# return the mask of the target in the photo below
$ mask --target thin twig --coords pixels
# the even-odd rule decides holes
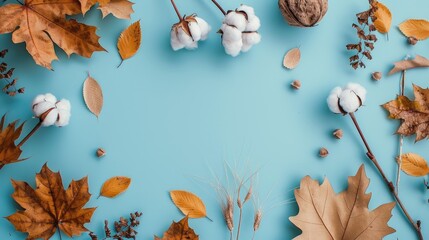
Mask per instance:
[[[183,18],[180,13],[174,1],[175,0],[171,0],[171,2],[178,17],[181,22],[183,19]]]
[[[396,178],[396,192],[399,196],[399,189],[400,179],[402,164],[403,145],[403,138],[404,138],[403,134],[400,134],[399,137],[399,155],[397,165],[398,165],[397,169]],[[404,96],[405,83],[405,70],[403,70],[401,75],[400,88],[400,95],[403,96]],[[403,121],[402,119],[401,122]]]
[[[240,208],[239,209],[239,221],[237,231],[236,240],[239,240],[240,232],[241,228],[242,218],[243,211],[242,207]]]
[[[415,222],[414,221],[406,209],[399,197],[392,182],[388,180],[383,170],[379,164],[370,147],[367,142],[359,125],[354,114],[355,113],[349,113],[350,116],[363,142],[367,150],[367,154],[366,152],[367,157],[371,160],[379,172],[390,191],[392,195],[398,204],[404,214],[407,218],[409,222],[414,228],[417,234],[419,239],[422,240],[424,239],[421,230],[420,226],[419,221]]]
[[[223,14],[223,15],[227,15],[227,13],[216,0],[212,0],[212,1]]]

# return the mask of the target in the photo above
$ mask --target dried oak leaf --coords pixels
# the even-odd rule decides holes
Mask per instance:
[[[427,67],[429,67],[429,59],[426,59],[426,58],[419,55],[416,55],[416,57],[414,59],[404,60],[394,63],[394,67],[392,69],[389,73],[389,75],[405,70],[416,68]]]
[[[118,40],[117,45],[118,50],[122,60],[121,63],[125,60],[130,58],[136,54],[141,44],[141,32],[140,21],[137,21],[129,26],[129,27],[122,32]]]
[[[54,43],[58,45],[68,55],[75,53],[85,57],[91,57],[92,53],[96,51],[106,51],[98,42],[99,38],[96,34],[96,27],[90,26],[80,23],[73,19],[70,20],[66,19],[66,15],[73,15],[81,13],[80,4],[78,0],[61,1],[55,0],[26,0],[23,5],[17,4],[10,4],[0,7],[0,34],[12,33],[12,42],[19,43],[25,42],[27,50],[37,64],[52,70],[51,62],[58,59],[54,49]]]
[[[180,209],[183,214],[191,218],[202,218],[207,216],[206,209],[206,208],[203,202],[199,197],[194,194],[190,192],[179,190],[175,190],[170,192],[170,195],[172,200],[176,206]]]
[[[173,222],[169,228],[164,234],[162,238],[155,236],[154,239],[157,240],[199,240],[199,236],[195,234],[194,230],[188,226],[188,218],[186,215],[181,221],[177,222],[177,223],[173,221]]]
[[[428,38],[429,36],[429,21],[421,19],[409,19],[400,24],[399,27],[400,31],[407,37],[413,37],[417,39],[418,40],[424,40]]]
[[[18,147],[14,142],[20,137],[24,124],[23,123],[16,128],[17,121],[8,124],[8,126],[4,127],[5,121],[5,115],[1,118],[0,123],[0,168],[8,164],[9,164],[21,161],[23,159],[19,159],[22,152],[19,145]]]
[[[374,14],[375,18],[375,20],[373,23],[377,31],[383,34],[385,34],[389,32],[391,26],[392,16],[392,15],[389,9],[385,5],[380,2],[375,2],[377,9]]]
[[[387,225],[388,222],[391,217],[391,211],[396,204],[393,202],[384,204],[371,211],[367,208],[372,194],[365,193],[368,187],[370,182],[365,173],[363,164],[359,169],[356,175],[348,178],[348,189],[338,194],[335,193],[328,179],[326,179],[320,186],[318,181],[312,179],[308,176],[302,179],[300,188],[295,190],[295,196],[299,207],[299,211],[298,215],[290,218],[291,222],[302,230],[302,234],[294,239],[318,239],[322,240],[327,239],[331,240],[350,239],[381,239],[385,236],[396,231]]]
[[[27,182],[12,180],[12,184],[15,190],[11,197],[25,210],[20,210],[6,218],[15,226],[18,231],[29,233],[27,239],[48,239],[55,233],[57,229],[62,231],[69,237],[79,235],[83,232],[89,231],[83,225],[89,222],[96,208],[83,208],[90,198],[91,194],[88,191],[88,185],[87,176],[77,181],[72,181],[66,191],[64,188],[61,176],[59,172],[52,172],[45,164],[36,176],[36,187],[34,190]]]
[[[98,118],[102,110],[104,100],[103,99],[103,95],[101,87],[97,81],[95,79],[88,75],[87,79],[84,81],[83,88],[83,97],[86,105],[89,110]]]
[[[284,57],[283,64],[287,69],[293,69],[297,67],[300,61],[301,55],[300,49],[298,48],[293,48],[286,53]]]
[[[416,134],[416,142],[421,140],[427,138],[429,134],[429,89],[424,89],[416,85],[413,85],[415,100],[413,101],[404,96],[399,95],[396,99],[382,105],[389,113],[389,118],[394,119],[402,120],[402,123],[398,129],[396,133],[408,136]]]
[[[127,190],[131,182],[131,179],[127,177],[120,176],[116,176],[109,179],[104,183],[102,187],[100,192],[100,196],[111,198],[115,197],[120,194]]]
[[[81,4],[81,10],[84,15],[92,6],[93,6],[98,3],[99,4],[98,9],[102,11],[103,18],[110,14],[111,14],[117,18],[122,19],[130,19],[130,15],[135,12],[134,11],[132,7],[134,3],[133,3],[128,0],[79,0]]]
[[[402,154],[401,159],[401,168],[406,174],[417,177],[425,176],[425,175],[429,174],[429,167],[426,160],[424,158],[417,154],[413,153],[405,153],[407,154]]]

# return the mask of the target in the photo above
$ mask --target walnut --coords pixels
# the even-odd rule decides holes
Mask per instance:
[[[322,20],[328,9],[328,0],[279,0],[278,4],[281,12],[283,16],[288,23],[293,26],[302,27],[313,27]]]

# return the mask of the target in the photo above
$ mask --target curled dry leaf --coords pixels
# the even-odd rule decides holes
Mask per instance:
[[[429,119],[429,89],[424,89],[416,85],[413,85],[415,100],[413,101],[409,99],[405,96],[400,95],[394,100],[382,105],[389,113],[389,118],[401,120],[401,124],[396,133],[408,136],[416,134],[416,142],[426,138],[429,136],[429,129],[428,125]]]
[[[21,161],[19,158],[22,152],[19,145],[18,147],[14,142],[20,137],[24,124],[24,123],[17,127],[17,121],[10,123],[4,128],[5,120],[5,114],[0,121],[0,140],[3,144],[0,144],[0,169],[5,165]]]
[[[391,26],[392,16],[392,15],[389,9],[385,5],[380,2],[376,2],[376,4],[377,10],[376,10],[374,15],[376,19],[373,23],[377,31],[383,34],[385,34],[389,32]]]
[[[389,73],[389,75],[405,70],[416,68],[427,67],[429,67],[429,59],[426,58],[419,55],[416,55],[416,56],[414,59],[404,60],[394,63],[394,67],[392,69]]]
[[[412,37],[418,40],[424,40],[428,38],[429,36],[429,21],[421,19],[409,19],[399,25],[399,28],[402,33],[407,37]]]
[[[23,209],[18,211],[12,215],[6,217],[15,227],[19,231],[28,233],[27,239],[49,239],[58,230],[60,230],[70,237],[79,235],[83,232],[89,231],[83,226],[90,221],[92,216],[96,208],[83,208],[85,204],[89,201],[91,194],[89,193],[87,177],[71,182],[67,190],[64,189],[60,173],[51,171],[45,164],[36,176],[37,187],[34,190],[27,182],[11,180],[14,188],[13,198]]]
[[[403,154],[401,158],[402,160],[401,168],[406,174],[417,177],[425,176],[425,175],[429,174],[429,167],[426,160],[424,158],[417,154],[413,153],[405,153],[407,154]]]
[[[137,21],[129,26],[129,27],[122,32],[118,40],[117,47],[122,60],[121,63],[125,60],[130,58],[135,55],[139,48],[141,43],[141,32],[140,21]]]
[[[183,214],[191,218],[200,218],[207,217],[206,210],[206,208],[203,202],[199,197],[194,194],[190,192],[179,190],[175,190],[170,192],[170,195],[172,200],[176,206],[180,209]]]
[[[312,179],[308,176],[302,179],[299,189],[295,189],[295,195],[299,208],[299,212],[297,216],[289,218],[291,222],[302,230],[302,234],[293,239],[318,239],[322,240],[333,239],[381,239],[385,236],[396,231],[387,224],[392,215],[391,212],[396,203],[393,202],[384,204],[371,211],[367,208],[372,195],[365,193],[368,187],[370,182],[365,173],[363,164],[359,169],[356,175],[348,178],[348,189],[338,194],[335,193],[328,179],[326,179],[320,186],[318,181]]]
[[[169,228],[164,234],[162,238],[155,236],[154,239],[157,240],[199,240],[199,236],[195,233],[193,229],[189,227],[188,220],[188,216],[185,216],[181,221],[177,222],[177,223],[173,221],[173,222]]]
[[[92,6],[93,6],[98,3],[99,5],[98,9],[100,9],[102,13],[103,17],[103,18],[110,14],[111,14],[117,18],[122,19],[130,19],[131,14],[135,12],[134,11],[132,7],[134,3],[133,3],[128,0],[79,0],[81,4],[81,10],[84,15]]]
[[[101,87],[95,79],[88,75],[88,76],[84,83],[83,88],[83,97],[86,105],[91,112],[98,118],[102,110],[103,104],[103,95]]]
[[[102,187],[100,192],[100,196],[111,198],[115,197],[120,194],[127,190],[131,182],[131,179],[127,177],[121,176],[117,176],[109,179],[104,183]]]
[[[300,61],[301,55],[300,49],[298,48],[294,48],[290,50],[285,54],[283,62],[284,67],[289,68],[287,69],[292,69],[296,68]]]

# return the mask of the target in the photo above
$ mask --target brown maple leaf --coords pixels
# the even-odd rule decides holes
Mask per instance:
[[[302,234],[294,239],[317,239],[321,240],[328,239],[332,240],[349,239],[380,239],[396,230],[386,225],[391,217],[391,211],[396,204],[393,202],[384,204],[372,211],[367,208],[372,194],[365,193],[369,185],[369,180],[365,173],[363,164],[359,169],[356,175],[348,178],[348,189],[337,195],[334,191],[328,179],[326,179],[320,186],[318,181],[313,180],[308,176],[302,179],[300,188],[295,190],[295,195],[299,208],[298,216],[290,217],[290,221],[302,230]]]
[[[33,189],[30,185],[25,182],[12,180],[12,184],[15,190],[11,197],[24,209],[17,212],[7,218],[15,227],[19,231],[28,233],[27,239],[49,239],[57,230],[61,230],[69,237],[79,235],[83,232],[88,231],[84,226],[85,223],[89,222],[96,208],[83,208],[90,198],[91,194],[88,191],[88,186],[87,177],[71,182],[67,190],[64,189],[60,172],[54,173],[45,164],[36,176],[36,189]]]
[[[155,236],[154,240],[198,240],[199,236],[195,234],[194,230],[188,226],[188,218],[186,215],[181,221],[177,222],[177,223],[173,221],[173,222],[162,238]]]
[[[110,14],[111,14],[117,18],[122,19],[130,19],[130,15],[135,12],[134,11],[132,7],[134,3],[133,3],[128,0],[79,0],[81,4],[81,10],[84,15],[92,6],[93,6],[98,3],[99,4],[98,9],[100,9],[102,13],[103,17],[103,18]]]
[[[5,114],[0,121],[0,169],[6,165],[9,164],[21,161],[23,159],[19,159],[22,152],[19,146],[16,145],[15,142],[20,136],[24,125],[24,122],[16,128],[17,121],[8,124],[8,126],[4,127],[5,121]]]
[[[17,43],[26,42],[26,48],[37,64],[50,69],[52,68],[51,62],[58,59],[54,49],[54,43],[64,50],[67,55],[75,53],[85,57],[91,57],[93,52],[106,50],[98,43],[99,38],[96,34],[96,27],[90,26],[80,23],[73,19],[66,19],[67,15],[73,15],[81,13],[80,1],[76,0],[61,1],[57,0],[26,0],[23,5],[15,4],[10,4],[0,7],[0,34],[12,33],[12,42]]]
[[[416,85],[413,85],[415,100],[413,101],[408,98],[404,96],[399,95],[396,99],[382,105],[389,113],[389,118],[402,120],[401,124],[396,133],[407,136],[411,135],[416,134],[416,142],[421,140],[427,138],[429,134],[429,89],[424,89]]]

